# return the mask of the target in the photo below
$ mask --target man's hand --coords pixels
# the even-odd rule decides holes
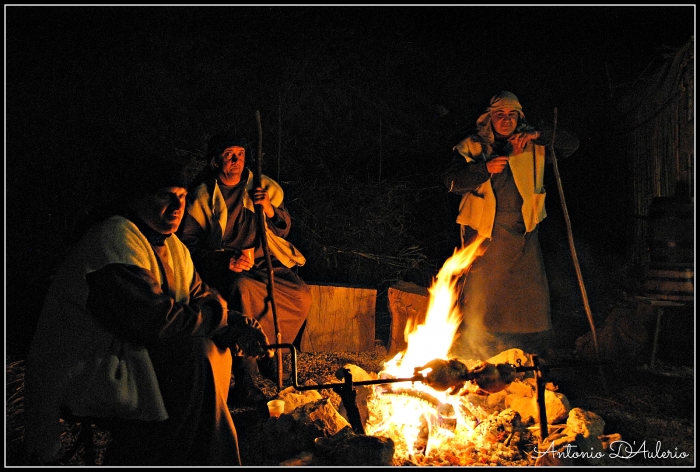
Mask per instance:
[[[254,257],[251,257],[252,250],[250,253],[246,254],[246,250],[243,250],[240,255],[230,257],[228,269],[234,272],[248,271],[253,267],[254,263]]]
[[[268,218],[273,218],[275,213],[268,194],[266,190],[260,187],[257,187],[251,191],[251,197],[255,205],[262,205],[263,210],[265,214]]]
[[[227,347],[231,349],[233,355],[254,357],[261,358],[273,356],[273,351],[264,348],[270,343],[257,320],[241,315],[233,318],[229,318],[229,324],[225,332],[213,338],[214,342],[221,347]]]

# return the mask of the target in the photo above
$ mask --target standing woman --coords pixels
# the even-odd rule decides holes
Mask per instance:
[[[462,195],[457,222],[460,226],[463,245],[468,245],[478,237],[483,238],[482,247],[484,253],[475,260],[464,279],[462,298],[463,319],[459,338],[455,344],[455,354],[464,357],[487,358],[509,348],[519,348],[528,353],[542,354],[550,347],[552,326],[549,290],[538,234],[539,225],[546,216],[544,178],[546,147],[552,142],[553,130],[529,126],[518,98],[511,92],[503,91],[491,98],[489,106],[477,120],[476,132],[453,147],[453,159],[444,174],[444,182],[450,192]],[[563,155],[568,156],[578,148],[578,140],[568,135],[564,138]]]

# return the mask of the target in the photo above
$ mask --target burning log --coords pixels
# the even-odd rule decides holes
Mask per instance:
[[[531,434],[519,419],[518,414],[511,410],[504,410],[475,425],[468,426],[458,423],[455,429],[449,433],[449,442],[441,445],[438,439],[421,431],[418,444],[413,446],[413,451],[409,451],[405,444],[396,443],[394,465],[434,466],[503,465],[516,466],[534,465],[527,452],[530,447]]]
[[[526,429],[525,425],[521,420],[520,415],[515,411],[511,409],[506,409],[498,414],[493,415],[486,420],[479,423],[476,430],[483,438],[492,443],[501,443],[507,447],[518,442],[522,434]]]
[[[375,393],[383,395],[406,395],[429,404],[431,408],[437,408],[441,403],[436,397],[427,392],[418,390],[408,387],[404,387],[393,385],[388,385],[384,386],[376,387]]]
[[[361,435],[355,434],[349,426],[342,430],[332,438],[319,437],[315,440],[316,448],[316,464],[330,466],[389,466],[393,465],[394,443],[390,438]]]

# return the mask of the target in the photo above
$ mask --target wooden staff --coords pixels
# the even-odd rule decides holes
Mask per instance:
[[[267,283],[268,301],[270,305],[272,313],[276,340],[277,345],[282,344],[282,338],[279,327],[276,305],[274,297],[274,275],[271,257],[268,244],[266,232],[266,216],[263,209],[262,204],[255,204],[255,210],[258,236],[265,258],[267,270]],[[256,118],[258,134],[257,172],[253,175],[254,184],[254,188],[261,187],[262,165],[262,129],[260,112],[256,109]],[[278,376],[277,381],[278,392],[283,388],[283,362],[281,349],[277,347],[276,352]]]
[[[554,111],[553,133],[550,147],[553,167],[559,193],[567,230],[569,244],[578,280],[587,317],[591,328],[592,338],[594,345],[596,360],[600,360],[599,349],[597,334],[584,283],[575,247],[572,230],[565,199],[554,146],[556,136],[557,124],[557,109],[555,106]],[[607,390],[605,383],[605,378],[602,374],[602,367],[601,370],[601,378],[604,390]]]

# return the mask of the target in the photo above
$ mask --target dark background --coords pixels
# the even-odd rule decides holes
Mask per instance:
[[[438,176],[449,160],[451,147],[470,130],[491,96],[503,89],[517,94],[531,123],[551,122],[556,107],[559,127],[580,137],[580,150],[559,164],[568,209],[586,277],[596,279],[598,265],[624,263],[626,245],[619,206],[628,179],[606,148],[606,126],[612,101],[630,91],[639,77],[689,40],[694,33],[695,5],[681,6],[434,7],[426,6],[359,7],[184,7],[62,7],[6,6],[6,186],[6,353],[22,353],[28,345],[51,274],[65,254],[67,238],[76,221],[92,206],[129,192],[124,183],[134,158],[144,158],[152,148],[173,143],[195,170],[203,165],[202,154],[209,135],[222,128],[233,127],[257,146],[256,109],[262,115],[264,172],[282,183],[294,222],[290,238],[308,258],[300,273],[308,281],[361,284],[382,289],[400,278],[426,285],[457,245],[456,197],[447,193]],[[551,171],[547,178],[549,216],[542,226],[541,236],[553,293],[576,294],[577,288],[566,239],[561,203]]]

